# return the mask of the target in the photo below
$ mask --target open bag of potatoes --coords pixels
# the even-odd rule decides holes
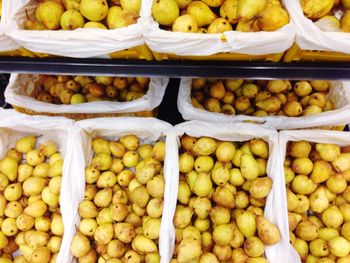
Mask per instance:
[[[290,241],[299,255],[294,262],[330,262],[345,263],[350,261],[350,188],[349,184],[350,178],[350,155],[349,151],[350,141],[348,133],[329,131],[282,131],[279,136],[281,157],[285,160],[280,170],[284,172],[286,194],[284,198],[288,208],[289,230]]]
[[[84,150],[78,154],[86,157],[79,160],[80,171],[71,183],[76,187],[76,194],[73,203],[74,208],[78,210],[80,218],[76,223],[77,230],[70,247],[71,252],[79,262],[160,262],[160,257],[164,257],[162,252],[168,244],[168,222],[162,217],[163,209],[167,204],[169,198],[165,194],[165,189],[169,184],[171,168],[166,165],[174,165],[174,160],[168,161],[168,140],[165,133],[172,125],[156,119],[134,118],[105,118],[103,119],[81,121],[77,123],[81,135],[79,140]],[[175,145],[175,141],[171,144]]]
[[[74,222],[77,212],[70,209],[70,187],[67,183],[69,177],[75,173],[70,164],[75,161],[72,152],[72,133],[73,123],[68,120],[59,118],[31,117],[17,113],[12,110],[0,111],[0,219],[1,223],[0,234],[0,262],[36,262],[40,263],[71,262],[69,247],[73,236]]]
[[[313,80],[315,81],[261,80],[223,79],[188,79],[184,78],[181,82],[178,97],[178,108],[185,120],[199,120],[216,122],[221,121],[248,121],[259,123],[279,129],[295,129],[309,127],[322,127],[330,129],[334,126],[346,125],[349,121],[350,109],[350,95],[349,82],[329,81],[325,81]]]
[[[201,56],[210,55],[222,52],[228,52],[258,55],[284,52],[293,44],[295,34],[293,25],[285,8],[285,1],[275,0],[162,0],[144,0],[146,8],[147,17],[150,17],[150,23],[147,27],[144,36],[146,44],[153,50],[162,53],[169,53],[179,55],[199,55]]]
[[[15,106],[28,109],[36,112],[57,114],[68,113],[72,114],[77,113],[97,114],[110,113],[131,113],[149,111],[153,111],[161,102],[165,92],[168,82],[168,78],[153,78],[135,77],[137,78],[94,76],[59,76],[16,74],[12,74],[10,80],[9,84],[5,91],[5,98],[8,103]]]
[[[287,212],[283,213],[283,205],[280,201],[282,182],[280,174],[275,172],[278,165],[277,131],[250,124],[216,124],[198,121],[192,121],[175,126],[175,133],[178,137],[179,165],[177,172],[173,174],[171,180],[174,190],[178,187],[178,195],[172,195],[170,207],[171,211],[169,221],[173,220],[174,228],[172,234],[174,244],[171,263],[196,262],[206,263],[225,262],[262,262],[279,263],[283,257],[283,262],[294,262],[289,260],[293,252],[288,240],[288,233]]]
[[[33,0],[17,0],[15,1],[4,1],[4,11],[7,15],[5,23],[5,32],[18,43],[29,50],[36,52],[60,56],[84,58],[89,57],[109,57],[108,54],[118,51],[138,46],[144,43],[141,35],[144,24],[142,17],[144,12],[141,4],[141,0],[123,0],[119,1],[113,0],[47,0],[43,1]]]
[[[296,34],[296,42],[301,49],[308,50],[333,51],[349,54],[350,52],[350,1],[346,0],[295,0],[295,1],[286,1],[286,7],[290,14],[295,26]]]

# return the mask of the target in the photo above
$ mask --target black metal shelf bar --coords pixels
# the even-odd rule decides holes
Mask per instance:
[[[343,80],[350,79],[350,63],[280,63],[258,62],[197,61],[127,61],[123,60],[89,59],[55,58],[22,58],[2,57],[0,60],[0,72],[5,73],[15,73],[68,74],[95,75],[115,75],[138,76],[155,76],[178,77],[199,77],[261,79],[326,79]]]

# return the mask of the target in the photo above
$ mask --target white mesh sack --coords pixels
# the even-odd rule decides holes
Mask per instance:
[[[4,8],[4,5],[7,3],[3,3],[2,6],[2,12],[0,24],[0,52],[4,52],[18,49],[20,47],[18,44],[5,34],[4,29],[5,22],[9,15],[10,14],[6,13],[7,9]]]
[[[334,110],[313,115],[297,117],[279,116],[274,116],[260,117],[244,115],[226,115],[223,113],[216,113],[194,107],[191,102],[191,87],[192,79],[184,78],[181,81],[178,97],[178,108],[184,119],[189,120],[199,120],[217,122],[244,122],[248,121],[263,124],[267,126],[270,126],[276,129],[295,129],[311,127],[345,125],[349,123],[350,109],[350,82],[346,82],[332,81],[328,97],[333,103],[336,109]]]
[[[76,161],[74,153],[76,144],[74,142],[73,122],[67,119],[63,118],[35,117],[17,113],[13,110],[4,110],[0,109],[0,157],[3,158],[8,150],[14,147],[17,140],[24,136],[33,135],[38,136],[37,141],[37,146],[41,143],[51,140],[58,144],[58,150],[63,158],[63,163],[62,180],[60,194],[60,209],[64,226],[64,233],[60,250],[58,255],[57,262],[70,262],[72,258],[70,252],[70,245],[75,229],[74,224],[77,213],[77,209],[72,209],[71,202],[72,196],[75,192],[70,183],[74,179],[77,170]]]
[[[126,113],[144,111],[151,111],[157,107],[161,102],[163,98],[169,79],[165,78],[152,78],[150,82],[148,91],[142,98],[128,102],[122,102],[104,101],[83,103],[78,105],[57,105],[36,100],[36,99],[30,95],[35,94],[35,81],[38,79],[39,75],[22,74],[12,74],[8,85],[4,93],[6,102],[16,106],[26,108],[37,112],[54,113],[88,113],[92,114],[96,113]]]
[[[175,169],[176,143],[173,137],[167,135],[172,126],[164,121],[152,118],[101,118],[99,119],[93,119],[76,122],[77,136],[76,140],[80,147],[80,151],[76,153],[82,157],[77,164],[80,168],[76,178],[72,179],[71,184],[76,188],[76,195],[73,201],[75,209],[77,209],[79,202],[83,200],[84,196],[85,182],[85,168],[89,165],[93,155],[92,144],[92,139],[96,137],[106,138],[112,140],[116,140],[121,137],[127,135],[135,135],[139,138],[141,143],[153,143],[160,139],[165,141],[165,157],[163,171],[165,182],[163,211],[160,230],[159,245],[159,251],[162,263],[166,263],[170,261],[168,257],[169,245],[168,241],[169,231],[169,222],[167,221],[168,205],[170,198],[170,192],[173,187],[171,184],[173,173]],[[75,223],[79,224],[80,217]]]
[[[278,158],[282,160],[276,168],[277,173],[284,174],[284,167],[283,163],[286,156],[287,146],[288,142],[299,141],[306,141],[315,143],[334,144],[341,146],[350,146],[350,138],[348,132],[331,131],[315,130],[292,130],[290,131],[281,131],[279,134],[279,153],[280,157]],[[282,183],[280,191],[283,196],[281,200],[286,204],[287,200],[285,188],[285,178],[286,177],[282,176]],[[293,262],[301,262],[300,257],[295,250],[296,256]],[[288,234],[289,237],[289,231]]]
[[[144,5],[142,5],[139,18],[136,24],[126,27],[113,30],[93,29],[84,29],[80,28],[75,30],[46,30],[40,31],[23,29],[23,25],[27,18],[27,13],[30,15],[34,13],[35,9],[39,2],[38,0],[18,0],[14,1],[5,1],[3,3],[5,10],[9,15],[4,26],[5,32],[18,43],[29,50],[36,52],[54,55],[79,58],[96,57],[109,57],[108,54],[141,45],[143,44],[142,33],[144,25]]]
[[[278,153],[278,135],[275,130],[263,128],[259,125],[238,123],[234,124],[222,123],[213,123],[198,121],[189,121],[175,126],[172,133],[178,137],[178,147],[180,146],[179,139],[182,135],[186,134],[197,138],[203,136],[209,137],[224,141],[239,142],[247,141],[256,138],[260,138],[266,141],[269,146],[269,155],[267,165],[267,174],[273,181],[272,189],[267,198],[264,210],[264,216],[269,220],[277,225],[281,234],[281,241],[274,245],[270,246],[266,246],[265,253],[266,257],[270,263],[280,263],[282,257],[284,263],[295,263],[295,252],[289,243],[287,209],[286,205],[282,198],[281,188],[283,184],[282,180],[283,174],[275,170],[279,167],[281,160]],[[179,181],[179,166],[172,172],[171,183],[173,192],[169,206],[168,222],[172,222],[175,212],[177,201],[177,193]],[[170,238],[171,244],[170,257],[174,251],[175,238],[175,230],[173,225],[171,225]],[[176,161],[178,164],[178,154]]]
[[[288,0],[290,1],[285,1],[285,5],[293,21],[296,32],[296,39],[295,41],[301,49],[308,50],[331,51],[340,52],[350,54],[350,33],[340,32],[331,32],[322,30],[311,20],[305,16],[301,7],[300,0]]]
[[[153,0],[144,0],[145,9],[145,16],[149,23],[146,28],[144,34],[144,38],[147,45],[154,51],[161,53],[170,53],[178,55],[190,55],[201,56],[210,55],[222,52],[229,52],[254,55],[264,55],[283,52],[287,50],[293,43],[295,35],[292,19],[288,24],[276,31],[272,32],[248,32],[228,31],[221,34],[211,34],[191,33],[173,32],[164,30],[159,28],[159,24],[153,19],[151,12]],[[221,41],[224,36],[227,42]],[[286,0],[282,2],[285,5]]]

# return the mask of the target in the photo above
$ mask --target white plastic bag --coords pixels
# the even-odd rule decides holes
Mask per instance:
[[[168,206],[170,195],[169,189],[172,189],[171,181],[175,167],[177,164],[173,159],[176,154],[176,144],[172,137],[167,138],[167,132],[169,132],[172,126],[165,122],[152,118],[103,118],[99,119],[93,119],[80,121],[75,124],[80,135],[76,141],[81,144],[81,151],[77,155],[84,157],[79,159],[77,164],[80,168],[80,171],[71,183],[76,190],[76,195],[73,202],[77,210],[80,201],[83,200],[85,185],[85,167],[88,166],[91,160],[93,153],[91,146],[93,137],[99,136],[112,139],[116,139],[126,135],[133,134],[137,136],[142,142],[147,143],[154,142],[161,138],[165,137],[166,147],[166,154],[164,164],[164,175],[165,181],[163,214],[160,231],[159,247],[159,251],[161,258],[161,263],[167,263],[170,261],[168,257],[167,251],[169,251],[168,234],[169,230],[168,229],[169,222],[165,220],[169,217],[163,215],[168,213]],[[80,223],[76,220],[76,224]]]
[[[296,42],[301,49],[308,50],[333,51],[346,53],[350,54],[350,33],[340,32],[329,32],[323,31],[311,20],[306,17],[303,12],[301,7],[300,0],[288,0],[290,1],[285,1],[285,5],[293,21],[296,32]]]
[[[279,134],[279,152],[280,156],[279,159],[283,161],[279,163],[276,171],[280,174],[284,175],[284,169],[283,162],[285,158],[286,154],[287,143],[290,141],[299,141],[303,140],[316,143],[325,143],[336,144],[340,146],[346,146],[350,145],[350,137],[348,132],[329,131],[319,130],[298,130],[296,131],[281,131]],[[282,185],[280,189],[281,194],[283,194],[282,200],[286,207],[286,202],[285,179],[282,175]],[[300,262],[300,258],[298,254],[293,262]]]
[[[89,113],[93,114],[102,113],[125,113],[145,111],[150,111],[157,107],[161,103],[169,80],[166,78],[152,78],[150,82],[148,91],[142,98],[128,102],[118,102],[106,101],[92,102],[75,105],[57,105],[36,100],[36,99],[30,96],[34,92],[35,88],[34,82],[38,79],[39,75],[17,74],[12,74],[8,85],[4,94],[6,102],[13,105],[29,109],[37,112],[54,113]]]
[[[229,31],[222,34],[203,34],[193,33],[173,32],[160,29],[158,24],[151,15],[151,11],[153,0],[143,0],[144,6],[148,8],[145,11],[145,16],[149,22],[144,33],[144,38],[147,45],[154,51],[162,53],[170,53],[178,55],[192,55],[201,56],[210,55],[222,52],[230,52],[255,55],[263,55],[283,52],[287,50],[293,43],[295,35],[294,27],[292,21],[282,28],[274,32],[247,32]],[[222,36],[225,36],[227,42],[222,42]]]
[[[143,44],[142,33],[144,25],[143,18],[144,8],[142,4],[139,18],[137,23],[127,27],[113,30],[91,29],[61,30],[46,30],[42,31],[28,30],[23,30],[23,25],[27,18],[25,13],[32,14],[39,2],[38,0],[7,0],[2,4],[5,4],[6,12],[11,15],[6,19],[5,32],[21,45],[31,51],[61,56],[82,58],[93,57],[106,57],[110,53],[138,46]]]
[[[6,3],[2,3],[2,12],[0,24],[0,52],[4,52],[18,49],[20,46],[14,41],[9,37],[5,35],[4,28],[5,22],[8,16],[8,13],[6,13],[6,8],[4,8],[5,4]]]
[[[60,197],[60,207],[64,228],[64,233],[60,251],[58,255],[57,262],[70,262],[72,258],[70,252],[70,244],[75,231],[74,224],[74,219],[77,213],[77,210],[71,209],[71,196],[75,191],[71,188],[70,181],[75,179],[76,169],[74,151],[73,122],[67,119],[61,118],[35,117],[17,113],[13,110],[0,110],[0,158],[3,158],[7,150],[14,147],[16,141],[22,137],[28,135],[36,135],[41,136],[37,139],[39,144],[48,140],[53,140],[59,145],[58,149],[64,159]]]
[[[255,138],[261,138],[269,143],[269,157],[267,165],[267,175],[272,178],[273,182],[272,190],[267,198],[266,205],[264,209],[264,213],[265,217],[278,226],[282,237],[280,242],[272,246],[267,246],[265,251],[267,259],[271,263],[294,263],[298,261],[293,260],[295,253],[289,242],[289,230],[286,204],[283,200],[281,190],[284,186],[282,181],[283,177],[283,173],[278,172],[277,168],[281,162],[278,152],[278,135],[276,131],[271,129],[265,129],[258,125],[237,123],[236,124],[212,123],[197,121],[190,121],[178,125],[174,127],[174,133],[178,138],[185,134],[196,137],[206,136],[226,141],[246,141]],[[173,172],[171,178],[172,191],[176,194],[171,195],[172,199],[169,205],[168,221],[172,222],[175,211],[177,200],[177,192],[179,180],[179,169],[178,165]],[[173,225],[171,228],[172,231],[170,237],[172,241],[171,254],[174,248],[175,231]],[[178,155],[176,161],[178,162]],[[178,146],[180,145],[178,141]]]
[[[181,82],[178,97],[178,108],[184,119],[189,120],[199,120],[217,122],[238,122],[247,121],[254,122],[270,126],[276,129],[294,129],[311,127],[345,125],[349,123],[350,113],[350,82],[331,81],[331,86],[328,98],[333,102],[336,109],[332,111],[325,112],[315,115],[297,117],[277,116],[260,117],[244,115],[236,115],[232,116],[221,113],[210,112],[206,110],[195,108],[191,102],[191,87],[192,79],[185,78],[181,80]]]

